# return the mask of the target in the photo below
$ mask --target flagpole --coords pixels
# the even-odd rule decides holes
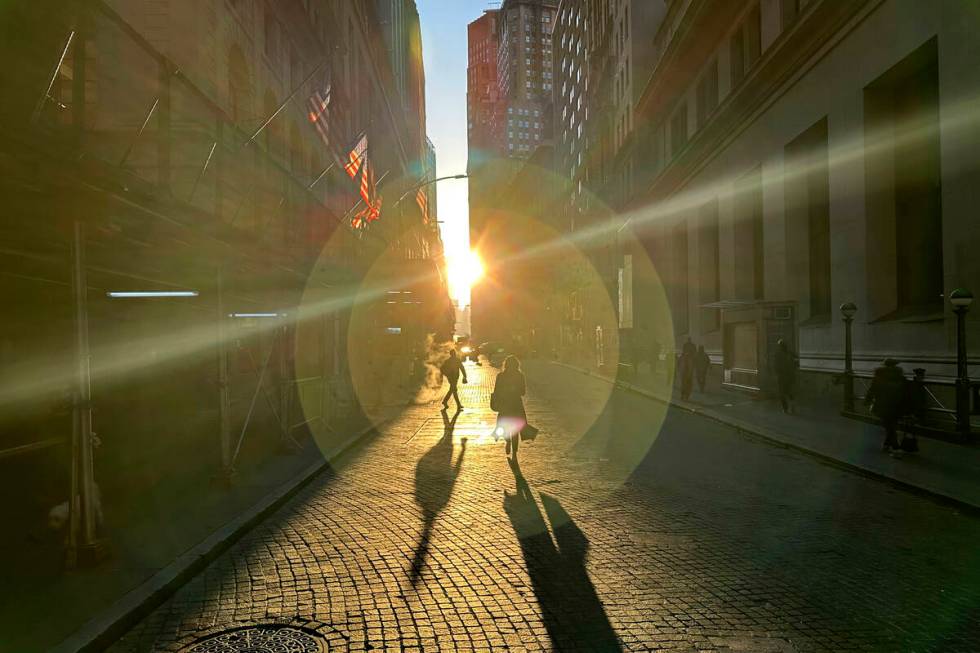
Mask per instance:
[[[242,146],[245,147],[252,143],[257,136],[275,119],[295,96],[312,78],[328,61],[324,59],[283,101],[275,111],[249,138]]]
[[[307,187],[307,190],[312,190],[315,185],[336,165],[336,161],[334,161],[323,170]]]

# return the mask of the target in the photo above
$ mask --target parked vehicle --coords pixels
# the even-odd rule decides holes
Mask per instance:
[[[499,367],[508,353],[503,343],[490,341],[481,344],[479,348],[479,354],[485,356],[492,365]]]
[[[468,359],[479,363],[479,348],[471,343],[469,336],[461,336],[456,339],[456,347],[460,357],[464,362]]]

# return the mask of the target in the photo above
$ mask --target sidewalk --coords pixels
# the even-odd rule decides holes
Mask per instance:
[[[167,598],[205,564],[226,549],[258,521],[278,507],[384,421],[378,422],[352,421],[350,431],[328,439],[305,438],[301,451],[272,455],[243,465],[232,488],[224,488],[205,477],[181,478],[153,497],[134,497],[134,501],[145,505],[136,513],[117,511],[110,534],[112,556],[97,567],[63,573],[50,564],[56,554],[50,542],[28,557],[19,555],[8,563],[0,574],[8,590],[0,604],[0,652],[52,650],[57,644],[62,651],[96,650],[125,630],[137,618]],[[52,613],[53,604],[61,607]]]
[[[648,372],[641,373],[631,382],[620,381],[585,369],[554,361],[556,365],[608,380],[625,390],[644,395],[659,401],[668,401],[675,407],[724,423],[741,431],[877,478],[975,510],[980,512],[980,447],[919,438],[920,452],[896,458],[880,451],[884,435],[879,426],[840,416],[840,404],[830,398],[818,398],[799,403],[793,416],[783,413],[776,400],[760,399],[710,384],[705,393],[695,391],[690,401],[679,400],[677,389],[669,398],[662,390],[654,392],[653,376]]]

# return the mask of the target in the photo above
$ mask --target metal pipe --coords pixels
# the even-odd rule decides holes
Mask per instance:
[[[142,135],[152,116],[160,102],[160,97],[155,98],[140,127],[137,133],[129,145],[118,165],[118,167],[122,167],[127,160],[139,139]]]
[[[336,164],[336,162],[332,162],[307,186],[307,190],[311,190]]]
[[[85,264],[85,226],[79,219],[74,222],[73,273],[73,285],[75,304],[76,348],[76,400],[74,409],[78,427],[78,455],[77,460],[80,492],[81,532],[80,552],[86,552],[86,562],[94,562],[98,557],[99,544],[96,531],[94,461],[91,398],[91,368],[87,305],[87,290]]]
[[[233,475],[233,464],[231,448],[230,430],[231,408],[229,390],[227,344],[226,346],[223,282],[223,271],[219,268],[217,275],[217,301],[218,307],[217,318],[218,376],[219,398],[219,432],[221,456],[221,475],[224,480],[229,480]]]
[[[214,140],[200,172],[196,179],[189,196],[187,202],[191,203],[195,194],[199,184],[205,175],[217,146],[218,142]]]
[[[36,124],[45,105],[50,96],[51,90],[75,36],[76,31],[72,29],[67,38],[61,54],[58,59],[52,71],[47,85],[44,92],[39,99],[31,116],[30,123],[32,125]]]
[[[288,328],[285,324],[279,327],[278,337],[279,341],[278,345],[279,353],[279,395],[280,406],[279,417],[284,435],[288,438],[290,435],[289,399],[290,391],[290,387],[287,379],[289,374],[288,365],[287,349],[288,343]]]
[[[79,437],[80,433],[78,415],[73,410],[72,419],[72,426],[68,497],[68,535],[65,553],[65,567],[70,570],[76,568],[78,563],[79,517],[78,511],[79,505],[79,489],[78,466],[77,461],[79,457],[80,446]],[[73,404],[77,406],[77,397],[73,394]]]

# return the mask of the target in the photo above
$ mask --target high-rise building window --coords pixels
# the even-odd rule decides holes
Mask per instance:
[[[720,301],[720,246],[718,208],[717,199],[713,199],[700,208],[699,213],[698,238],[699,300],[702,305]],[[701,310],[701,332],[706,333],[720,329],[720,310],[716,308],[707,308]]]
[[[697,129],[702,128],[710,115],[718,105],[718,64],[717,59],[712,59],[709,63],[700,80],[697,87]]]
[[[800,303],[809,307],[809,320],[829,321],[831,317],[831,263],[829,203],[828,142],[827,121],[824,117],[786,146],[784,192],[787,242],[786,247],[788,276],[791,280],[805,278],[801,289],[809,296]]]
[[[941,194],[938,51],[935,36],[865,88],[865,156],[868,217],[868,269],[870,294],[878,298],[889,298],[888,304],[876,307],[878,314],[887,314],[892,307],[902,313],[932,313],[942,309],[943,281],[943,235]]]
[[[735,235],[736,267],[735,282],[737,299],[764,299],[765,281],[763,213],[763,203],[761,179],[761,169],[757,168],[736,182],[735,197]]]
[[[676,335],[686,335],[689,331],[689,263],[688,240],[688,228],[687,221],[683,220],[671,229],[671,246],[673,262],[671,292],[671,307],[674,320],[674,327]]]
[[[738,85],[761,55],[761,18],[759,6],[755,5],[749,12],[732,37],[730,44],[732,86]]]

